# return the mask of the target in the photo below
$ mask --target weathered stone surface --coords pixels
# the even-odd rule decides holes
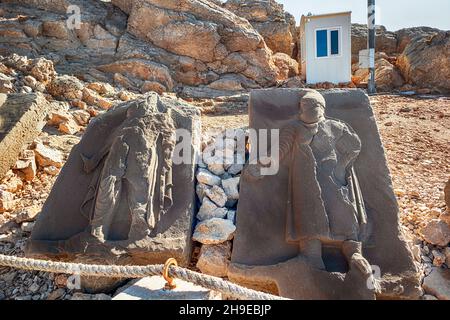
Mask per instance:
[[[436,297],[440,300],[450,300],[450,269],[437,268],[433,268],[433,270],[430,275],[426,276],[424,280],[423,286],[426,292],[427,293],[432,295]]]
[[[22,179],[29,182],[33,181],[36,175],[37,168],[36,164],[35,155],[33,151],[31,150],[27,150],[21,154],[19,159],[16,163],[13,169]]]
[[[384,52],[388,54],[395,54],[397,51],[397,35],[393,32],[387,31],[384,26],[377,26],[376,31],[376,52]],[[361,50],[367,49],[368,30],[367,25],[359,24],[352,24],[352,55],[358,55]]]
[[[27,247],[28,256],[65,258],[71,260],[75,258],[93,263],[134,264],[162,263],[170,257],[175,257],[182,266],[188,264],[191,251],[191,238],[194,215],[194,170],[199,134],[198,112],[195,108],[172,99],[160,97],[154,92],[136,100],[118,105],[99,116],[90,124],[79,144],[74,147],[39,216]],[[171,162],[175,142],[173,134],[176,128],[187,130],[192,133],[192,141],[187,140],[183,154],[187,157],[181,165]]]
[[[222,184],[221,183],[221,178],[211,173],[207,170],[203,169],[200,168],[197,173],[197,181],[206,185],[213,186]]]
[[[220,244],[233,239],[236,229],[233,223],[229,220],[222,219],[218,218],[215,218],[200,222],[196,227],[193,237],[193,240],[199,242],[203,244]]]
[[[39,206],[32,206],[23,209],[18,212],[17,213],[15,219],[16,223],[20,224],[24,222],[33,222],[36,218],[39,213],[40,213],[41,209]]]
[[[239,198],[239,189],[240,177],[235,177],[237,178],[234,178],[222,180],[222,186],[229,200],[238,200]]]
[[[215,203],[211,201],[207,198],[203,198],[203,201],[199,211],[197,215],[197,219],[201,221],[210,220],[208,219],[217,218],[225,218],[227,214],[227,209],[218,207]]]
[[[421,231],[423,238],[428,242],[434,245],[445,246],[449,245],[450,239],[450,226],[442,220],[437,220],[437,219],[429,222]]]
[[[207,189],[205,192],[206,196],[210,199],[219,207],[224,207],[227,201],[227,195],[224,190],[220,187],[216,185],[211,188],[212,189]]]
[[[47,89],[48,93],[52,95],[53,97],[58,98],[64,100],[81,100],[83,96],[83,92],[82,91],[84,87],[80,80],[72,76],[64,75],[62,76],[58,76],[54,79],[47,85]]]
[[[11,193],[2,189],[0,189],[0,213],[4,213],[3,212],[12,210],[14,205],[14,195]]]
[[[441,30],[437,29],[428,27],[414,27],[412,28],[407,28],[399,30],[395,32],[397,36],[397,53],[402,54],[407,46],[410,44],[413,39],[418,38],[425,38],[430,36],[439,32]]]
[[[299,299],[374,299],[374,291],[366,286],[371,273],[369,265],[378,265],[382,271],[381,279],[377,282],[381,287],[381,291],[377,290],[377,297],[404,298],[417,298],[421,295],[419,273],[414,263],[413,256],[399,230],[398,209],[381,141],[368,98],[362,91],[354,90],[321,91],[326,103],[326,115],[341,122],[335,123],[336,128],[345,123],[353,134],[357,134],[361,142],[361,150],[354,164],[367,216],[367,225],[361,223],[358,237],[363,246],[345,242],[339,251],[329,243],[323,245],[321,256],[327,272],[311,265],[312,261],[298,254],[303,252],[298,243],[289,241],[291,236],[286,232],[289,217],[286,208],[289,193],[287,189],[291,164],[281,161],[277,175],[252,178],[254,171],[249,165],[242,174],[237,215],[237,230],[233,245],[232,262],[229,273],[230,279],[260,288],[270,289],[281,294]],[[259,129],[279,129],[297,120],[301,98],[311,91],[299,89],[254,90],[250,99],[249,112],[251,121],[250,128]],[[304,159],[297,164],[300,171],[292,175],[299,178],[298,188],[304,188],[307,198],[300,198],[301,191],[291,198],[294,203],[311,203],[312,199],[325,196],[324,203],[327,208],[329,201],[326,180],[322,180],[323,168],[318,164],[317,178],[323,191],[319,192],[313,191],[317,182],[313,176],[315,163]],[[320,159],[327,147],[314,145],[325,139],[315,138],[312,146],[314,157]],[[314,215],[293,226],[307,228],[315,221],[314,228],[321,225],[316,221],[320,215]],[[321,114],[313,111],[302,113],[302,117],[311,117],[309,123]],[[281,139],[281,151],[290,150],[288,140]],[[341,184],[341,173],[337,170],[336,183]],[[311,283],[293,281],[293,279],[311,279]],[[327,134],[319,124],[318,135]],[[310,141],[307,134],[294,135]],[[341,210],[333,206],[334,214]],[[345,161],[337,152],[337,159]],[[317,212],[318,206],[313,206],[313,212]],[[349,152],[348,156],[354,157],[354,152]],[[353,146],[342,142],[348,148]],[[345,217],[337,222],[347,221]],[[304,213],[310,213],[311,209],[307,209]],[[336,278],[337,273],[344,275]],[[327,120],[323,124],[332,124]]]
[[[0,96],[0,179],[9,170],[13,167],[19,157],[21,151],[25,145],[31,143],[40,133],[46,122],[46,117],[50,110],[50,106],[43,96],[39,94],[14,94],[7,96]]]
[[[283,5],[280,4],[273,0],[266,1],[244,0],[229,0],[224,3],[224,7],[239,16],[248,20],[252,25],[263,37],[268,47],[276,53],[286,53],[289,57],[293,57],[294,51],[296,44],[296,32],[295,28],[296,24],[295,19],[290,13],[284,11]]]
[[[450,50],[450,31],[442,31],[429,37],[417,38],[406,47],[403,53],[399,58],[397,64],[407,82],[414,85],[424,88],[435,88],[444,92],[450,92],[450,79],[447,74],[450,74],[450,62],[448,58],[448,53]]]
[[[201,287],[179,279],[175,279],[176,288],[172,290],[164,290],[166,282],[164,278],[159,276],[153,276],[133,281],[123,288],[119,289],[117,294],[113,298],[113,300],[221,300],[221,294]]]
[[[231,242],[227,242],[219,245],[203,245],[201,249],[199,259],[196,266],[200,269],[202,273],[218,277],[226,277],[231,256]]]

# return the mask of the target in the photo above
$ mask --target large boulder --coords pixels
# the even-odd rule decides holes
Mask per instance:
[[[284,53],[293,56],[294,50],[296,43],[295,39],[296,35],[296,22],[294,17],[289,13],[284,11],[283,5],[279,4],[273,0],[266,1],[252,0],[228,0],[224,5],[224,7],[239,16],[248,20],[252,25],[264,38],[268,47],[276,53]]]
[[[397,53],[403,53],[408,44],[415,38],[420,37],[418,38],[423,38],[428,37],[440,31],[439,29],[428,27],[414,27],[412,28],[406,28],[396,31],[397,39]]]
[[[388,55],[397,53],[397,35],[393,32],[387,31],[384,26],[376,26],[376,51],[381,52],[386,52]],[[358,55],[360,51],[367,48],[368,30],[367,25],[359,24],[352,24],[352,55]]]
[[[450,31],[442,31],[427,38],[416,38],[408,45],[403,53],[399,58],[397,64],[407,82],[417,86],[437,89],[443,92],[450,92],[450,79],[448,76],[450,73],[450,61],[448,55],[450,51]]]
[[[377,88],[381,91],[389,91],[395,88],[398,88],[404,85],[404,80],[401,74],[397,68],[384,57],[379,57],[376,61],[375,66],[376,70],[375,77]],[[362,69],[357,69],[354,73],[353,80],[356,84],[367,83],[369,79],[369,69],[365,68],[360,68]]]

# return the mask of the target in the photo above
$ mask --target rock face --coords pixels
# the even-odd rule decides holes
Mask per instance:
[[[295,19],[291,14],[284,11],[283,5],[279,4],[274,0],[265,1],[253,0],[229,0],[224,3],[224,7],[239,16],[248,20],[252,25],[263,37],[268,47],[275,53],[284,53],[291,57],[294,57],[294,53],[296,44],[296,24]]]
[[[387,31],[384,26],[377,26],[376,31],[376,52],[384,52],[388,54],[393,54],[397,53],[397,35],[393,32]],[[367,49],[367,44],[368,34],[367,25],[359,24],[352,24],[352,55],[359,55],[359,52],[364,49]]]
[[[162,263],[173,256],[184,266],[190,261],[192,228],[194,216],[194,168],[199,136],[198,114],[196,109],[188,105],[150,93],[136,100],[120,104],[92,121],[78,145],[74,147],[38,218],[26,251],[29,256],[45,257],[104,263],[125,264],[143,264]],[[191,132],[190,139],[183,139],[183,161],[174,161],[175,136],[176,128]]]
[[[154,90],[161,92],[175,90],[182,86],[207,87],[215,82],[230,76],[240,85],[220,90],[229,91],[273,85],[277,79],[278,69],[273,62],[272,53],[261,36],[248,21],[211,1],[201,0],[176,1],[144,0],[124,1],[116,0],[111,3],[96,1],[64,0],[57,3],[42,0],[28,1],[11,0],[2,6],[5,13],[0,28],[0,54],[14,52],[29,56],[48,55],[55,61],[58,71],[73,74],[87,80],[114,80],[119,84],[143,91]],[[65,11],[69,5],[78,5],[81,11],[81,25],[77,28],[68,28]]]
[[[398,60],[398,66],[408,83],[418,86],[428,88],[435,88],[444,92],[450,92],[450,79],[448,76],[450,73],[450,60],[447,58],[450,51],[450,31],[442,31],[429,37],[415,38],[406,48]]]
[[[404,84],[404,80],[399,70],[391,63],[384,57],[378,57],[375,64],[376,70],[376,83],[378,91],[389,91],[395,88],[399,88]],[[367,83],[369,79],[369,69],[359,69],[354,72],[352,80],[356,84],[363,83],[361,82]]]
[[[40,133],[46,122],[46,118],[50,110],[50,105],[41,94],[14,94],[8,95],[0,94],[0,180],[4,174],[14,166],[19,156],[22,149],[26,144],[30,144]]]
[[[450,270],[441,268],[433,268],[433,270],[429,276],[425,277],[423,285],[426,293],[430,294],[436,297],[440,300],[450,300]]]

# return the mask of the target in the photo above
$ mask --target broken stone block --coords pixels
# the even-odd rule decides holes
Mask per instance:
[[[111,108],[113,104],[111,101],[99,95],[94,91],[84,87],[83,92],[83,101],[92,106],[97,106],[103,109],[107,110]]]
[[[42,143],[37,143],[35,148],[34,150],[37,162],[38,163],[40,167],[54,166],[60,169],[63,165],[63,156],[61,152],[57,150],[55,150],[43,145]]]
[[[212,189],[207,189],[205,192],[206,196],[213,201],[216,205],[220,207],[224,207],[227,201],[227,195],[224,190],[220,187],[216,185],[211,188]]]
[[[85,126],[89,123],[91,117],[89,113],[89,112],[82,110],[77,110],[73,112],[72,111],[72,115],[78,124],[78,125]]]
[[[88,127],[81,140],[72,150],[37,220],[26,249],[27,256],[53,257],[62,255],[68,260],[78,259],[92,263],[125,265],[134,264],[162,264],[169,258],[176,258],[180,265],[187,265],[190,260],[193,223],[195,216],[195,161],[199,147],[200,134],[199,113],[195,107],[151,93],[129,102],[118,105],[100,115]],[[180,164],[172,162],[175,141],[184,141],[183,148],[184,161]],[[174,133],[181,134],[186,131],[191,132],[191,139],[175,137]],[[46,157],[44,165],[56,165]],[[42,144],[36,151],[42,150]]]
[[[201,271],[202,273],[218,277],[226,277],[231,256],[231,242],[227,242],[222,244],[216,245],[203,245],[200,252],[199,259],[196,265]]]
[[[200,222],[196,227],[193,237],[193,240],[199,242],[203,244],[220,244],[233,239],[236,229],[233,223],[229,220],[222,219],[218,218],[213,218],[208,220]]]
[[[7,191],[0,189],[0,213],[4,213],[3,212],[12,210],[14,205],[14,198],[13,194]]]
[[[222,180],[222,186],[229,200],[238,200],[239,198],[239,189],[240,177],[235,177],[237,178],[225,179],[227,180]]]
[[[203,169],[199,169],[196,178],[197,176],[197,181],[206,185],[212,186],[221,184],[221,178],[213,174],[207,170]]]
[[[73,76],[65,75],[61,75],[63,76],[58,76],[50,82],[47,86],[47,90],[49,94],[58,99],[65,100],[81,100],[83,96],[83,91],[84,86],[80,80]]]
[[[0,97],[0,179],[13,167],[19,157],[20,153],[25,145],[32,143],[40,133],[46,122],[46,118],[50,110],[50,105],[42,94],[13,94],[6,96]]]
[[[60,132],[73,135],[80,131],[80,128],[76,121],[71,117],[68,121],[62,122],[59,124],[58,129]]]
[[[440,300],[450,300],[450,269],[437,268],[433,268],[431,273],[426,277],[425,277],[423,285],[425,292],[436,297]]]
[[[133,281],[125,287],[118,290],[119,293],[114,296],[112,300],[221,300],[221,294],[179,279],[175,279],[176,288],[172,290],[166,290],[164,289],[166,282],[164,278],[159,276],[153,276]]]

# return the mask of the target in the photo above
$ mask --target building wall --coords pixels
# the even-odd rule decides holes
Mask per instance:
[[[338,15],[334,16],[320,17],[309,19],[305,16],[305,34],[304,32],[306,46],[305,55],[302,59],[302,65],[304,60],[306,67],[306,80],[308,84],[313,84],[322,82],[343,83],[351,81],[351,14],[346,15]],[[316,58],[316,30],[324,28],[335,28],[340,27],[340,55],[320,58]]]

